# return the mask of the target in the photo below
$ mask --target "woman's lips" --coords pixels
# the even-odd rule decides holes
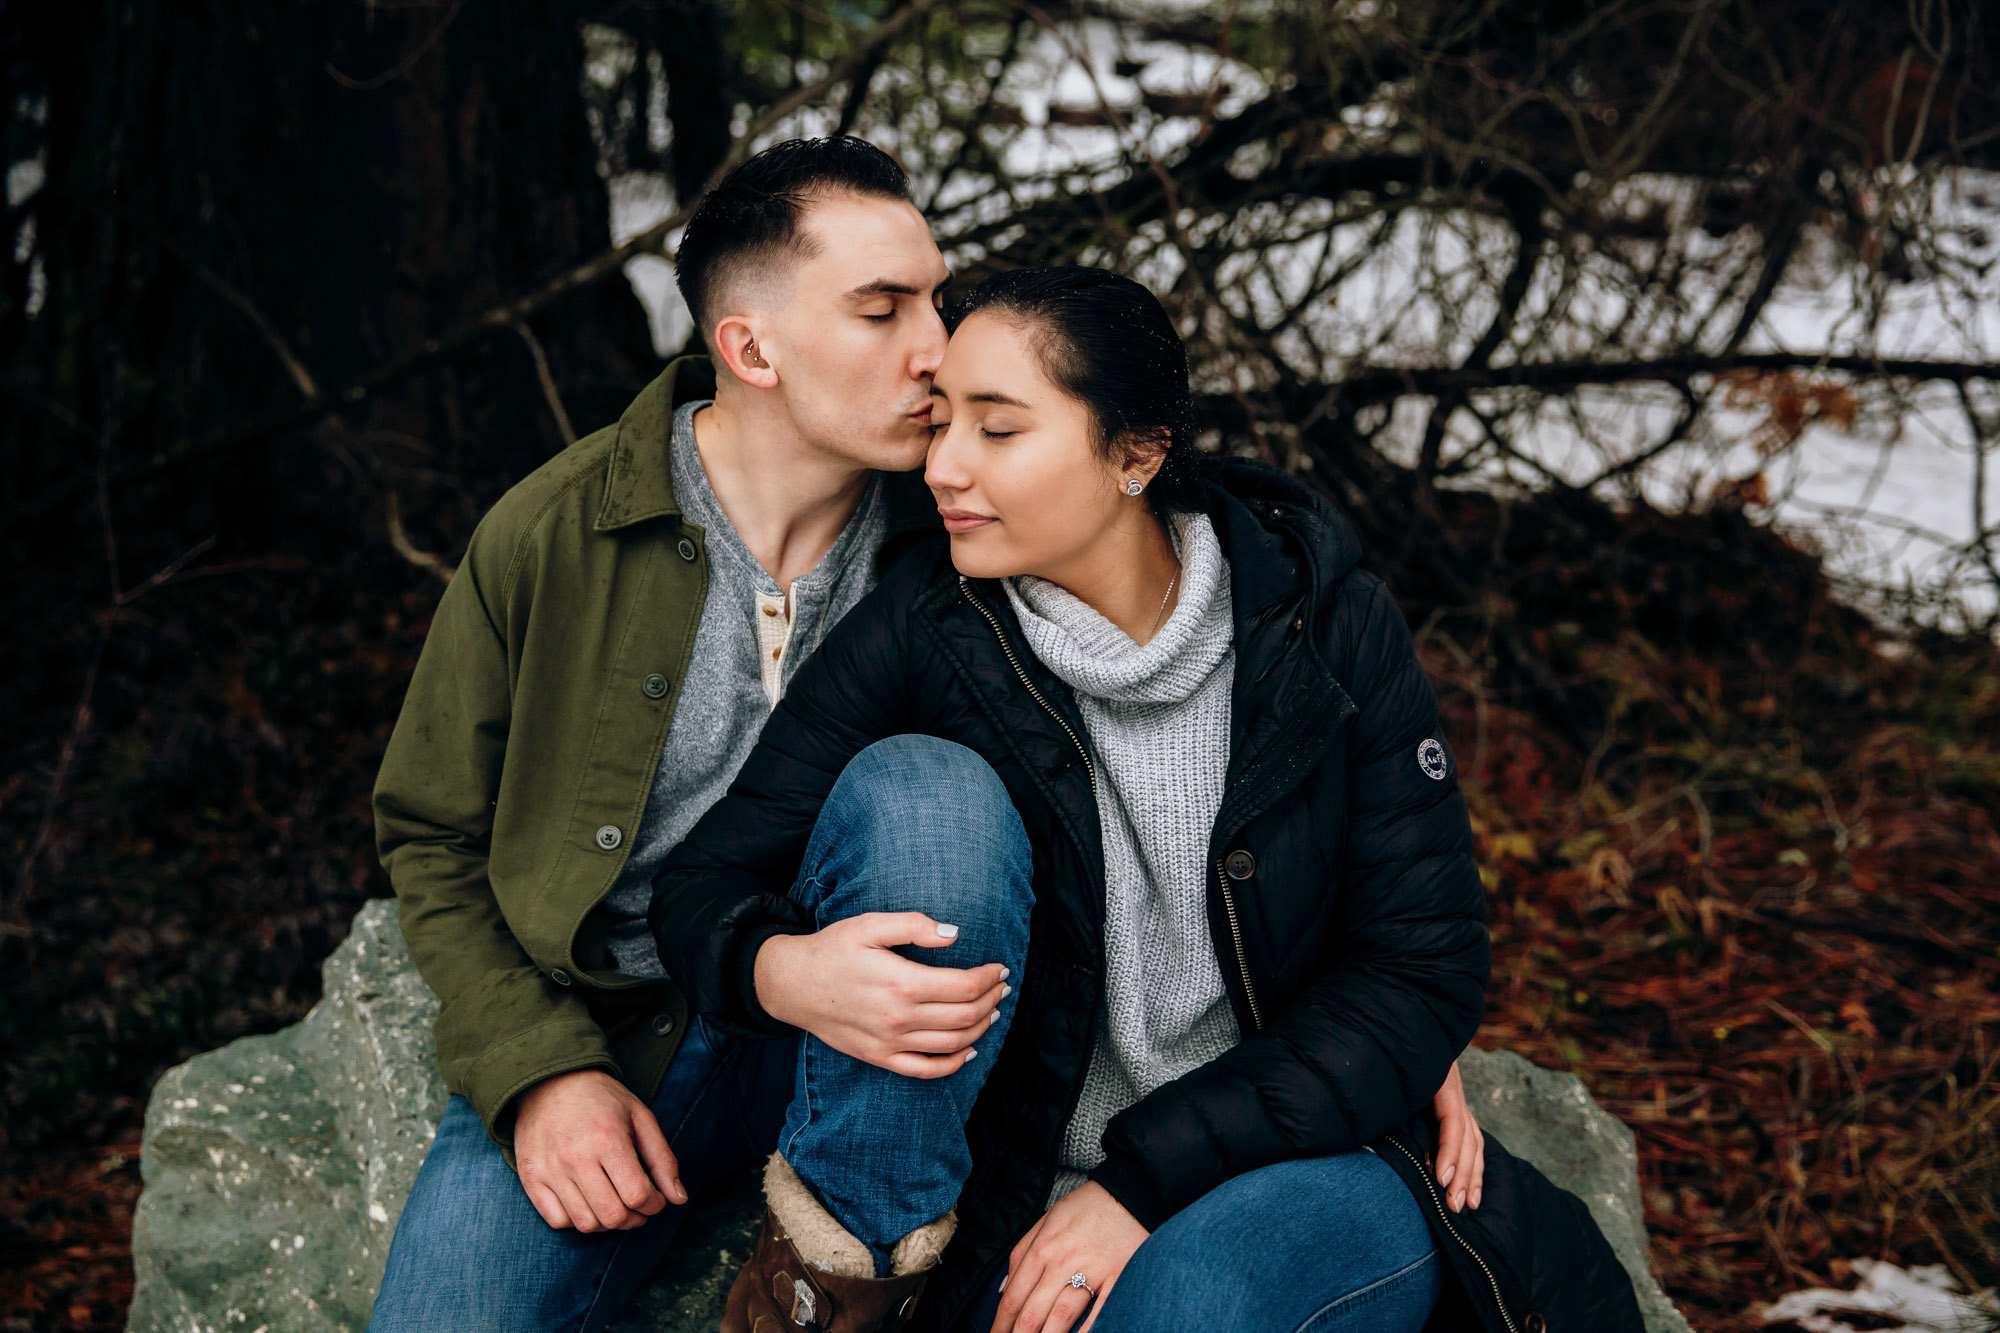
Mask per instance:
[[[995,517],[954,509],[940,509],[939,513],[947,530],[954,534],[968,532],[998,521]]]

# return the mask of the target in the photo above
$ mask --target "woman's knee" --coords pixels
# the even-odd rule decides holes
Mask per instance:
[[[848,763],[830,794],[821,818],[844,843],[878,851],[893,851],[906,860],[994,867],[1025,872],[1030,856],[1025,830],[1002,781],[985,759],[967,747],[934,737],[902,734],[866,747]]]
[[[856,755],[843,771],[820,814],[801,874],[801,896],[825,916],[845,916],[871,911],[921,911],[951,924],[1005,924],[1008,936],[1024,931],[1031,902],[1032,852],[1021,820],[994,768],[971,749],[933,736],[903,735],[877,742]]]

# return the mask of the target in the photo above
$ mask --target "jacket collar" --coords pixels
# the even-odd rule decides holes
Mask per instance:
[[[1193,482],[1230,562],[1237,656],[1231,724],[1231,759],[1217,831],[1239,827],[1269,805],[1330,742],[1331,731],[1356,709],[1329,662],[1334,608],[1340,586],[1359,560],[1361,547],[1353,527],[1324,497],[1297,479],[1271,468],[1226,458],[1202,463]]]
[[[605,533],[658,517],[678,517],[681,511],[672,490],[670,435],[674,411],[685,402],[714,397],[715,387],[714,369],[706,356],[684,356],[671,361],[660,375],[637,396],[620,418],[607,469],[605,495],[593,527]]]
[[[1211,518],[1232,570],[1232,590],[1239,630],[1280,619],[1313,618],[1314,611],[1327,611],[1341,581],[1359,562],[1362,547],[1353,526],[1322,495],[1295,477],[1264,465],[1224,456],[1200,461],[1192,484],[1199,503]]]
[[[715,372],[708,356],[692,355],[675,358],[632,402],[621,417],[607,467],[605,494],[593,527],[600,532],[614,531],[652,518],[679,517],[681,511],[672,489],[671,432],[674,414],[684,403],[713,398],[716,390]],[[942,529],[933,498],[922,482],[921,469],[906,473],[886,474],[887,534],[883,556],[884,563],[905,547],[909,538]]]

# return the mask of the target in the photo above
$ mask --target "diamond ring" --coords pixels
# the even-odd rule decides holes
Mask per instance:
[[[1067,1283],[1070,1288],[1086,1290],[1094,1299],[1096,1291],[1091,1287],[1085,1274],[1080,1271],[1071,1275]]]

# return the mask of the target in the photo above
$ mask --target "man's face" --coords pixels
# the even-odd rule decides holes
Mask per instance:
[[[787,297],[758,315],[760,352],[778,374],[777,388],[804,438],[829,452],[871,468],[902,472],[922,465],[930,438],[930,383],[948,342],[939,309],[949,273],[920,213],[908,202],[842,193],[810,204],[801,226],[817,244],[818,254],[793,264]]]

